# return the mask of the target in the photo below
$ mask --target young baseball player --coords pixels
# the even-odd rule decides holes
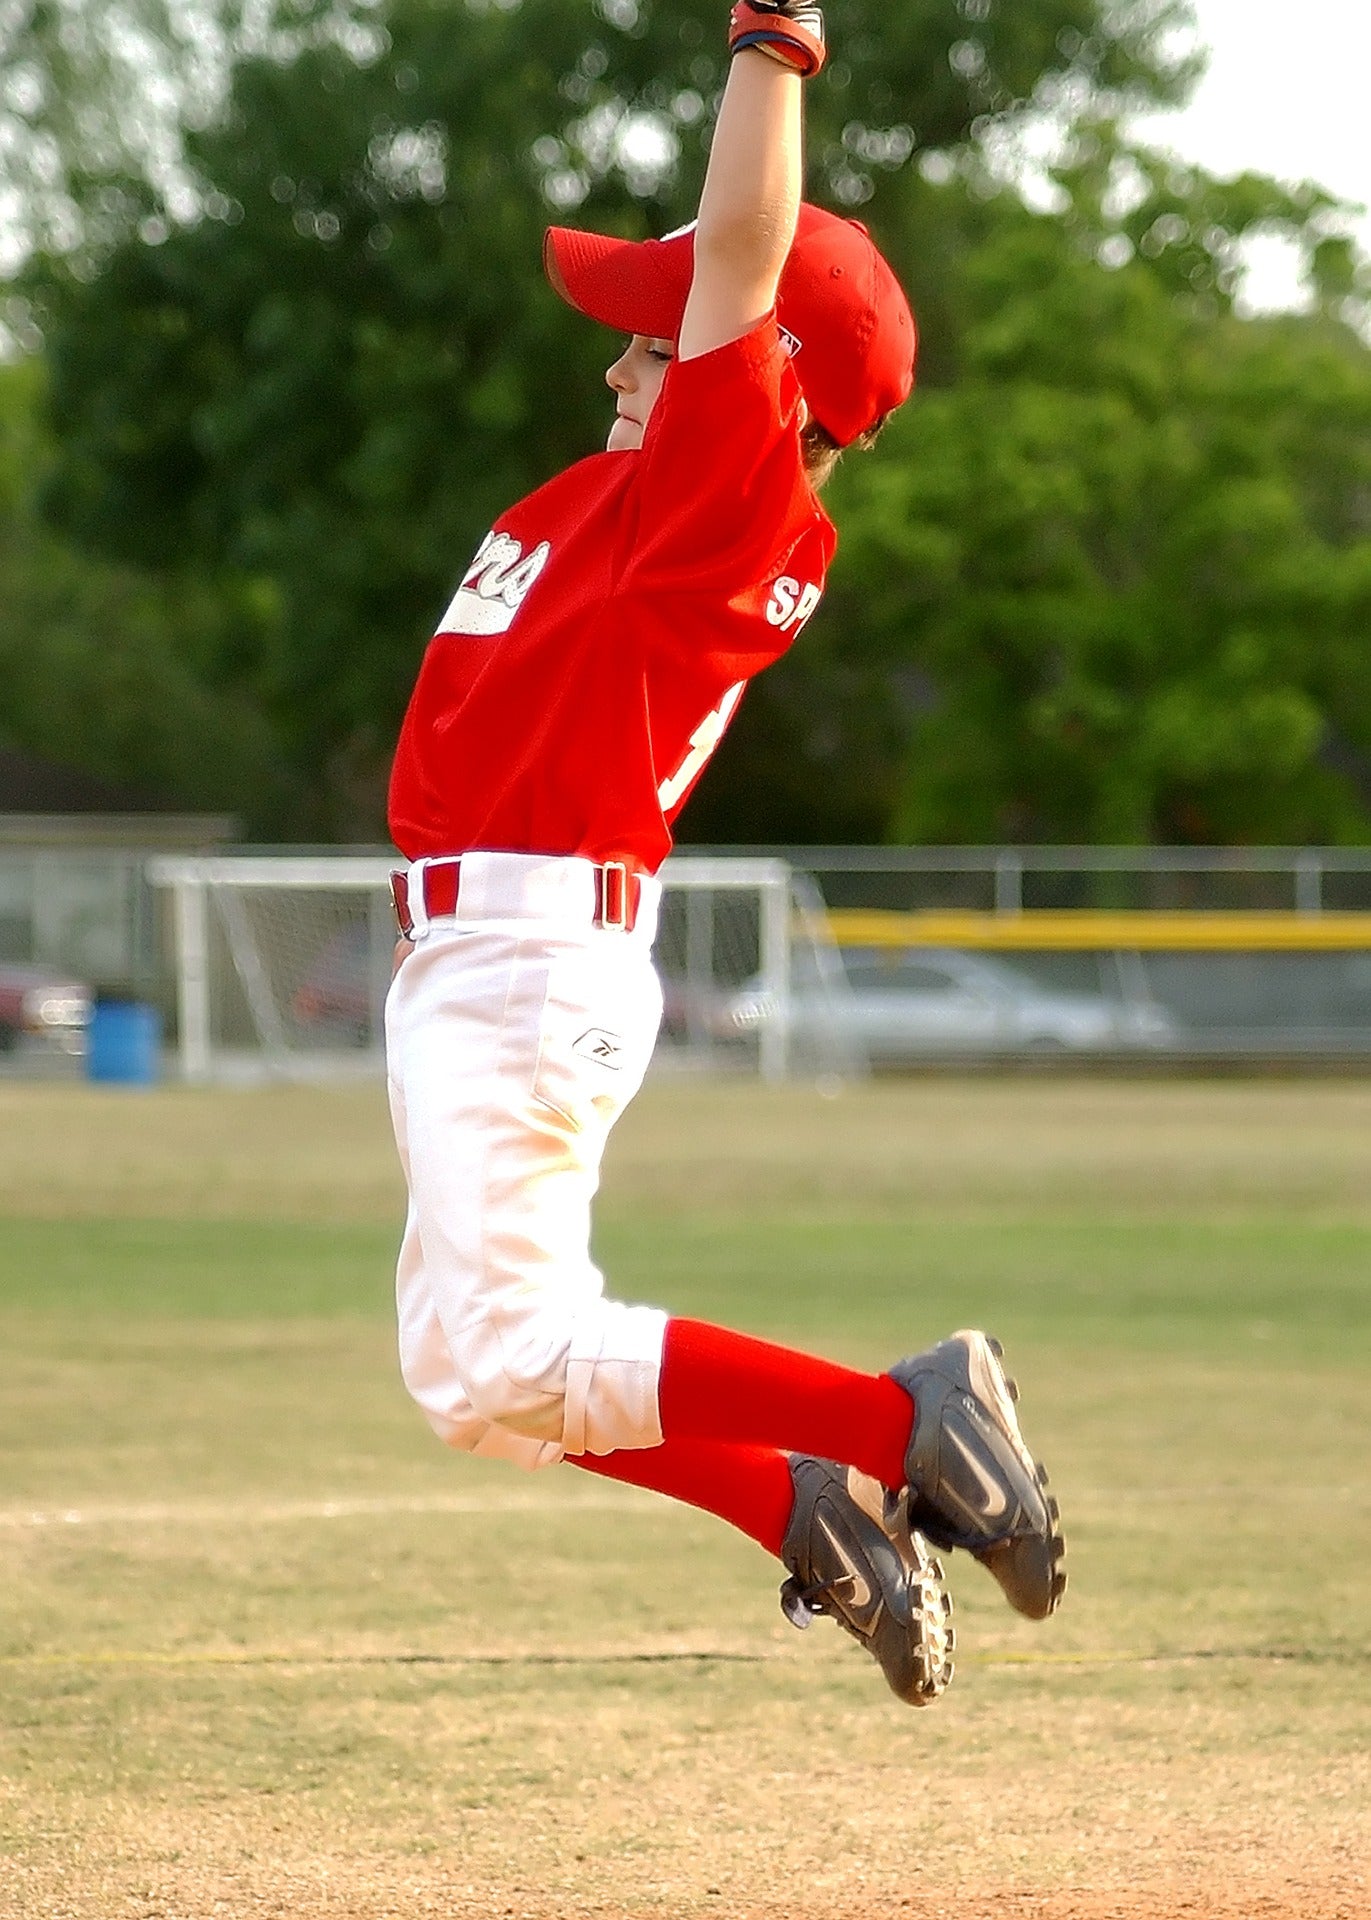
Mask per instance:
[[[727,1330],[608,1299],[588,1251],[591,1207],[606,1137],[645,1074],[662,1008],[650,954],[670,826],[735,711],[748,681],[790,647],[818,604],[836,536],[814,493],[839,449],[868,437],[911,390],[916,335],[906,299],[863,227],[801,204],[801,92],[824,59],[822,16],[802,0],[739,0],[730,20],[733,55],[694,229],[643,244],[554,228],[545,265],[559,295],[630,338],[606,376],[616,404],[607,446],[511,507],[482,542],[428,648],[402,731],[391,786],[391,830],[408,863],[394,882],[403,941],[387,1014],[390,1103],[411,1199],[396,1279],[403,1378],[437,1432],[450,1446],[535,1468],[559,1462],[662,1491],[726,1518],[784,1563],[783,1609],[798,1626],[826,1611],[872,1652],[897,1696],[917,1705],[935,1698],[952,1675],[948,1604],[926,1542],[973,1553],[1023,1614],[1046,1617],[1065,1589],[1056,1509],[1025,1446],[995,1343],[966,1331],[876,1377]]]

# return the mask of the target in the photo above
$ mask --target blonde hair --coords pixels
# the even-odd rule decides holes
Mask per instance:
[[[845,450],[817,420],[811,419],[801,431],[801,445],[805,469],[811,485],[817,491],[822,489],[831,478]],[[869,451],[874,445],[889,416],[884,416],[849,444],[860,451]]]

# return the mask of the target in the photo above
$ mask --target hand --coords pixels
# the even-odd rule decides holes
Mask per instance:
[[[751,45],[808,79],[820,71],[825,61],[824,21],[821,7],[812,0],[736,0],[730,19],[729,46],[731,54]]]

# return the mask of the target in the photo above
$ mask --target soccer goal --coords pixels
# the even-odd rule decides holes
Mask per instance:
[[[383,1052],[383,1011],[395,938],[388,882],[394,860],[381,856],[269,856],[160,857],[149,864],[148,880],[168,895],[171,944],[175,958],[178,1054],[181,1075],[190,1081],[323,1077],[377,1072]],[[663,981],[665,1009],[654,1072],[735,1071],[777,1080],[793,1077],[846,1078],[863,1066],[837,1039],[815,1042],[793,1033],[788,1011],[797,993],[839,995],[845,982],[814,883],[781,860],[685,855],[667,862],[656,962]]]

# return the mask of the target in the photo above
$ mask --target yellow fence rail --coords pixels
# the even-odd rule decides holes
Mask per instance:
[[[1310,914],[1276,912],[1035,910],[1007,913],[833,909],[826,916],[834,939],[841,947],[908,947],[1038,951],[1223,951],[1262,952],[1371,951],[1371,912]]]

